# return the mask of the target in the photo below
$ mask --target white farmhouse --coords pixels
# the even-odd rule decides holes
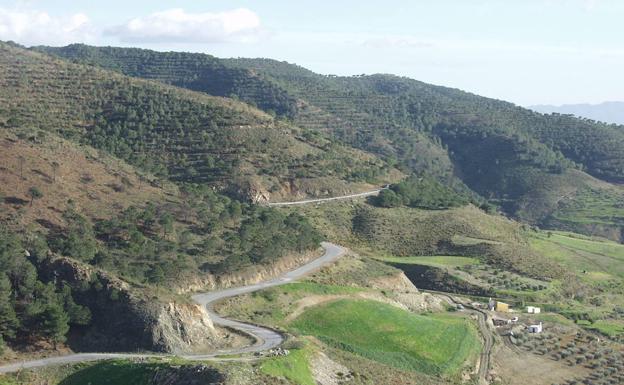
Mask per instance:
[[[531,333],[541,333],[543,329],[543,326],[541,321],[539,324],[531,325],[528,328],[528,332]]]
[[[540,307],[528,306],[527,307],[527,313],[533,314],[537,314],[541,313],[541,309]]]

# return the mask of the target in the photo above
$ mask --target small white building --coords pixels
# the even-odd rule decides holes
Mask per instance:
[[[495,301],[491,298],[489,298],[488,305],[488,310],[492,311],[494,310],[496,305],[496,301]]]
[[[527,306],[527,313],[533,314],[537,314],[541,313],[541,308],[539,307]]]
[[[531,325],[528,328],[528,332],[531,333],[541,333],[543,329],[543,326],[541,321],[539,324]]]

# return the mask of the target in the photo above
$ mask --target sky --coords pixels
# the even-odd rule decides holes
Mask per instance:
[[[321,0],[262,0],[124,1],[116,0],[94,1],[40,0],[14,1],[0,0],[0,40],[11,40],[26,45],[64,45],[77,42],[95,45],[132,46],[161,50],[202,52],[221,57],[266,57],[298,64],[319,73],[342,75],[389,73],[460,89],[526,106],[537,104],[597,103],[624,99],[624,0],[618,0]]]

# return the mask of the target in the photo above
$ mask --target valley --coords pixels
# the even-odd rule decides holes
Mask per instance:
[[[0,374],[1,385],[174,385],[179,384],[272,385],[417,384],[560,385],[621,383],[624,358],[624,131],[622,127],[563,115],[541,114],[501,101],[393,75],[330,76],[318,74],[296,65],[269,59],[222,59],[205,54],[82,45],[25,47],[12,42],[0,42]]]

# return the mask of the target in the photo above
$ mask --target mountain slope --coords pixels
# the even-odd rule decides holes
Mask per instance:
[[[345,77],[330,77],[315,74],[295,66],[264,59],[233,59],[228,62],[239,67],[253,69],[275,79],[292,92],[324,110],[328,110],[344,118],[353,116],[355,124],[378,132],[381,127],[375,127],[374,118],[381,119],[387,124],[402,125],[421,132],[431,132],[445,143],[458,135],[477,138],[488,135],[501,136],[517,144],[533,158],[538,157],[537,166],[544,169],[553,166],[568,166],[557,158],[559,151],[570,160],[583,165],[591,175],[607,180],[624,181],[624,155],[620,145],[624,142],[624,131],[613,127],[563,116],[559,117],[544,116],[502,101],[481,97],[454,89],[430,85],[410,79],[387,75],[380,75]],[[452,151],[458,147],[448,143]]]
[[[316,251],[321,236],[304,218],[232,199],[214,190],[221,189],[260,200],[272,195],[287,197],[357,190],[391,170],[384,162],[370,154],[332,143],[322,136],[273,119],[270,115],[242,103],[68,62],[0,42],[0,248],[0,284],[2,317],[9,317],[0,330],[0,352],[6,344],[13,349],[56,346],[68,340],[70,348],[118,350],[150,349],[171,351],[188,344],[214,343],[217,336],[204,309],[187,303],[174,294],[226,282],[254,279],[290,267]]]
[[[34,47],[35,50],[65,58],[75,62],[104,68],[130,76],[144,78],[214,95],[226,97],[234,96],[263,110],[282,116],[293,117],[296,111],[296,100],[280,87],[272,83],[254,71],[228,66],[220,59],[209,55],[180,52],[159,52],[136,48],[94,47],[81,44],[73,44],[65,47],[48,47],[44,46]]]
[[[257,91],[259,87],[281,95],[281,100],[289,107],[280,109],[260,107],[295,120],[302,125],[329,131],[351,144],[372,149],[381,154],[398,156],[403,163],[413,154],[404,142],[435,142],[441,139],[445,143],[458,135],[473,137],[495,135],[511,141],[533,161],[541,169],[571,166],[557,152],[562,153],[567,159],[582,165],[591,174],[599,178],[612,181],[624,181],[624,130],[606,125],[562,116],[544,116],[506,102],[481,97],[454,89],[430,85],[410,79],[387,75],[340,77],[319,75],[296,65],[267,59],[218,59],[208,55],[187,53],[164,53],[147,50],[77,45],[64,47],[37,47],[36,49],[76,61],[116,70],[127,75],[157,80],[216,95],[233,94],[245,101],[260,106],[271,99]]]
[[[232,91],[240,99],[295,122],[299,126],[331,136],[341,143],[375,153],[408,173],[434,175],[459,189],[465,189],[464,184],[477,193],[502,207],[506,212],[535,224],[553,225],[563,196],[576,201],[579,207],[587,206],[587,194],[575,192],[592,189],[610,197],[608,201],[616,201],[621,194],[619,187],[595,182],[590,175],[603,181],[620,183],[624,181],[624,129],[567,116],[547,116],[500,101],[481,97],[454,89],[430,85],[410,79],[387,75],[340,77],[319,75],[296,65],[267,59],[218,59],[208,55],[184,53],[163,53],[145,50],[73,45],[59,48],[41,47],[37,49],[75,61],[109,68],[131,76],[143,77],[174,84],[217,95]],[[607,228],[602,234],[611,236],[620,232],[624,218],[617,214],[603,221]],[[578,221],[578,231],[586,231],[585,221],[596,213],[581,210],[580,214],[566,215]],[[280,108],[269,98],[257,91],[258,87],[279,96]],[[236,87],[253,83],[258,86]]]
[[[220,339],[203,307],[191,304],[176,293],[260,279],[297,265],[315,254],[321,239],[319,233],[301,215],[287,215],[271,208],[245,204],[215,192],[209,186],[185,184],[181,186],[140,171],[128,164],[90,146],[80,145],[44,130],[29,128],[0,128],[0,305],[3,322],[0,331],[0,357],[5,343],[18,351],[38,346],[44,349],[65,342],[73,349],[120,351],[142,349],[164,351],[215,348],[216,344],[233,342]]]
[[[624,102],[612,101],[614,102],[605,102],[597,104],[567,104],[558,106],[552,105],[537,105],[529,106],[528,108],[541,113],[550,114],[554,113],[559,114],[569,114],[585,118],[608,123],[624,125]]]
[[[381,161],[369,154],[332,143],[320,136],[274,119],[268,114],[239,102],[138,79],[129,78],[112,72],[70,63],[1,43],[0,68],[1,99],[0,122],[5,127],[39,127],[107,151],[144,169],[177,181],[208,183],[217,187],[256,192],[265,200],[270,189],[277,196],[317,194],[333,190],[350,191],[349,182],[379,182],[390,169]],[[307,183],[309,191],[299,192],[297,181],[318,180],[317,184]]]

